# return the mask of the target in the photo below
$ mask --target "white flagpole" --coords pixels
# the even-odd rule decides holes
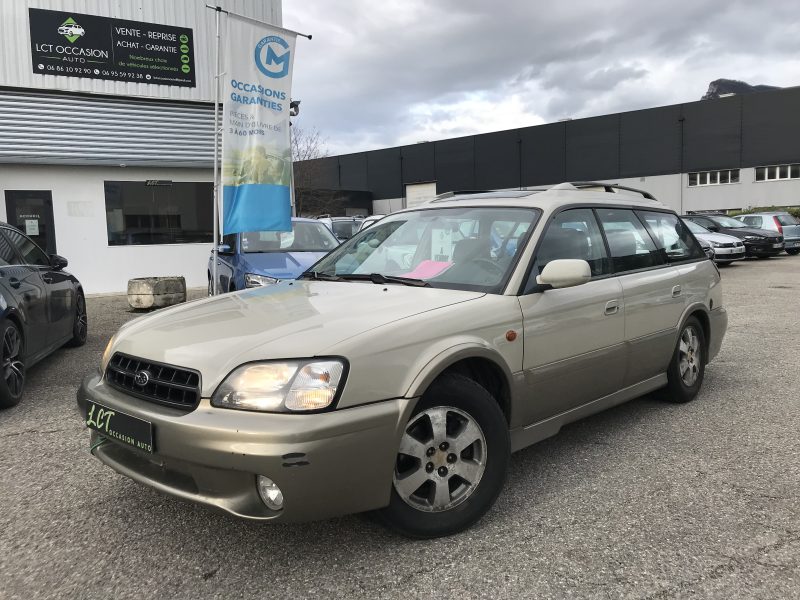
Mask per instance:
[[[212,280],[211,293],[213,297],[218,294],[218,279],[217,274],[218,254],[220,238],[219,207],[219,181],[220,177],[219,160],[219,113],[220,47],[220,21],[221,7],[217,6],[215,12],[216,43],[215,48],[215,74],[214,119],[214,161],[213,174],[214,182],[213,207],[214,211],[213,226],[212,271]]]

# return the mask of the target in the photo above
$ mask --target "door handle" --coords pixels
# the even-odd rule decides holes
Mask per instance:
[[[46,274],[42,275],[42,280],[47,284],[51,284],[53,283],[53,279],[49,274]]]
[[[605,306],[605,315],[613,315],[618,313],[619,309],[619,304],[617,300],[612,300],[607,302]]]
[[[19,288],[21,284],[19,279],[13,277],[9,279],[9,283],[11,287],[17,289]]]
[[[677,285],[672,288],[672,297],[678,297],[682,294],[682,289],[680,285]]]

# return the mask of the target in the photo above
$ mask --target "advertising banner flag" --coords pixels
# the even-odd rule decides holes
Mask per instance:
[[[224,74],[221,87],[223,91],[222,147],[223,234],[251,231],[291,231],[291,197],[292,167],[289,122],[291,81],[296,35],[289,31],[239,18],[231,14],[228,19]]]

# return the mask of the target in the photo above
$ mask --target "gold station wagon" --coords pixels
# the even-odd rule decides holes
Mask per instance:
[[[244,518],[290,522],[372,510],[394,530],[416,538],[448,535],[470,526],[489,510],[504,485],[510,454],[555,434],[565,424],[661,388],[665,398],[678,403],[694,399],[702,386],[706,364],[719,352],[727,324],[719,273],[677,215],[645,192],[603,183],[565,183],[546,189],[454,195],[387,216],[331,252],[298,279],[197,301],[157,312],[124,325],[108,344],[99,371],[86,377],[77,395],[97,458],[116,471],[163,492],[212,506]]]

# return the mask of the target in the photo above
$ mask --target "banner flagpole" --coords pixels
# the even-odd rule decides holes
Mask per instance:
[[[220,77],[220,16],[222,9],[218,5],[215,9],[215,26],[216,32],[215,55],[215,74],[214,119],[214,153],[213,178],[214,182],[213,191],[213,238],[211,279],[212,277],[211,295],[215,296],[218,292],[218,279],[217,275],[218,253],[220,240],[219,205],[219,181],[220,177],[219,160],[219,93],[220,87],[219,83]]]

